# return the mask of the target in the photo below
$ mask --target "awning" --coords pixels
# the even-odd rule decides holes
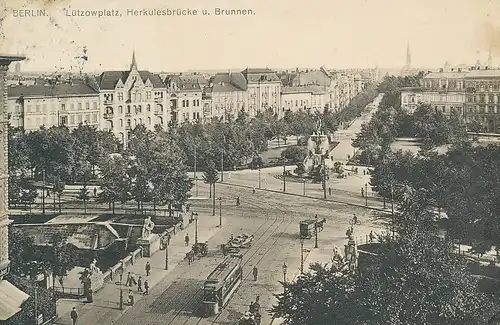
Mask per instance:
[[[2,321],[6,320],[10,318],[21,310],[21,305],[25,300],[29,298],[29,295],[20,290],[9,282],[5,280],[0,280],[0,320]]]

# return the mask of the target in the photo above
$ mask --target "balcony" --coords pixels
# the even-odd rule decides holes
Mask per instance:
[[[163,115],[163,110],[155,110],[154,113],[154,115]]]
[[[162,103],[164,99],[162,98],[164,97],[155,97],[154,100],[155,103]]]
[[[105,118],[103,119],[111,119],[115,116],[114,115],[113,113],[104,113],[103,117]]]
[[[112,105],[113,104],[113,100],[104,100],[104,105]]]
[[[132,130],[132,126],[130,125],[126,125],[125,128],[127,130]]]
[[[125,117],[131,117],[131,113],[129,112],[130,113],[125,113]]]

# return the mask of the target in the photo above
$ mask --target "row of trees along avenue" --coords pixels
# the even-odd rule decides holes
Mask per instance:
[[[181,204],[187,200],[187,193],[192,185],[183,175],[196,166],[198,171],[228,170],[241,166],[257,167],[258,154],[266,150],[269,140],[276,139],[286,142],[290,136],[308,136],[315,131],[317,121],[321,119],[323,131],[327,133],[334,132],[339,124],[360,115],[362,110],[378,94],[374,85],[368,85],[365,90],[356,96],[340,114],[326,107],[323,111],[300,110],[296,112],[285,112],[284,118],[280,119],[270,111],[259,113],[257,117],[250,119],[244,111],[224,123],[215,117],[210,123],[184,123],[180,125],[170,124],[166,131],[157,125],[154,131],[149,131],[140,124],[131,132],[129,148],[123,150],[113,133],[108,131],[98,131],[90,126],[82,124],[72,131],[63,126],[39,129],[28,133],[18,128],[9,129],[9,203],[13,206],[29,206],[37,196],[35,185],[45,184],[60,199],[66,184],[81,184],[83,188],[78,196],[85,208],[89,199],[88,186],[98,184],[103,190],[98,201],[102,203],[109,203],[112,209],[117,202],[135,201],[139,209],[143,209],[145,202],[151,206]]]

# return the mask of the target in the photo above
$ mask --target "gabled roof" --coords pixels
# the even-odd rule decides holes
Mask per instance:
[[[279,77],[277,76],[276,72],[270,69],[266,68],[248,68],[244,70],[243,69],[242,73],[246,80],[250,83],[262,81],[265,82],[279,82],[281,81]]]
[[[65,84],[51,85],[45,86],[46,85],[19,86],[11,86],[7,88],[8,97],[13,97],[15,98],[23,96],[24,97],[63,97],[87,95],[98,95],[98,91],[95,90],[91,87],[86,84],[80,83],[76,84]]]
[[[225,92],[242,91],[246,91],[248,87],[246,79],[242,73],[218,73],[214,76],[213,81],[212,92]]]
[[[192,76],[170,75],[165,78],[164,83],[168,89],[169,88],[170,88],[172,83],[176,84],[178,88],[177,90],[180,91],[201,91],[203,87],[202,87],[198,81],[198,78],[189,78]]]
[[[118,81],[121,80],[125,83],[131,71],[104,71],[99,77],[99,86],[101,90],[114,90]],[[154,88],[166,88],[159,76],[148,71],[141,70],[143,71],[139,71],[140,77],[144,83],[148,79],[150,80]]]

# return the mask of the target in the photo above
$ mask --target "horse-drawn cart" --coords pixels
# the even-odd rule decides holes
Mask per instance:
[[[253,235],[245,234],[241,234],[235,237],[233,235],[230,240],[227,243],[222,245],[222,250],[224,254],[225,255],[238,253],[241,249],[245,249],[251,247],[254,237]]]

